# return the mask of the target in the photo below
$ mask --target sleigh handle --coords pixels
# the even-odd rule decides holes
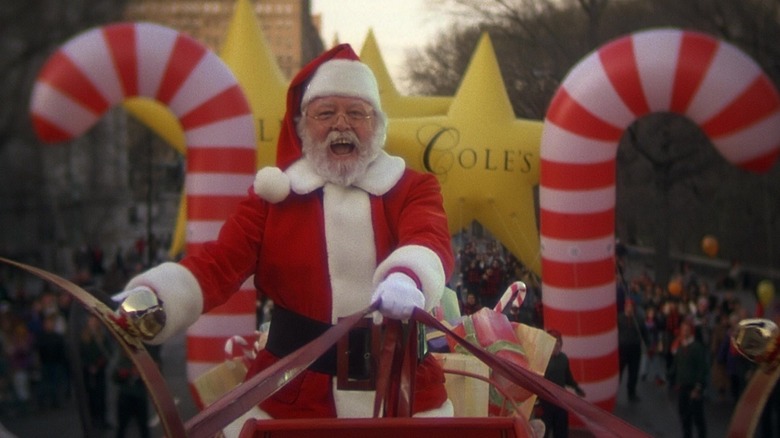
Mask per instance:
[[[319,337],[259,373],[226,394],[186,423],[187,435],[191,437],[207,437],[212,436],[232,421],[271,395],[304,370],[315,360],[348,333],[364,316],[377,309],[369,307],[343,319]],[[427,312],[419,308],[414,310],[411,320],[441,331],[451,337],[467,351],[508,380],[577,415],[596,437],[649,437],[649,435],[610,413],[584,400],[561,387],[528,370],[472,344],[452,331]],[[411,403],[401,400],[395,413],[399,416],[407,415]],[[412,397],[409,388],[397,392],[400,397]],[[400,379],[400,368],[395,368],[390,378]],[[387,383],[378,375],[377,382],[378,389]],[[388,366],[387,360],[379,360],[386,364],[379,367]],[[399,350],[395,350],[393,355],[399,354]],[[404,352],[413,348],[403,348]]]

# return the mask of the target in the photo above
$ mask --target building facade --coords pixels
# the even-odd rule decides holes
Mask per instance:
[[[311,15],[311,5],[309,0],[249,0],[261,26],[262,31],[269,44],[271,51],[275,54],[281,71],[290,78],[305,64],[323,51],[324,46],[320,37],[319,27],[320,17]],[[226,33],[237,4],[237,0],[128,0],[124,18],[129,21],[150,21],[173,28],[192,36],[219,54]]]

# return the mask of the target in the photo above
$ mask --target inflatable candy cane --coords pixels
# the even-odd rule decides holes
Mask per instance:
[[[249,104],[231,71],[215,54],[193,39],[169,28],[147,23],[120,23],[90,30],[68,41],[45,64],[34,86],[31,105],[33,123],[39,137],[45,142],[61,142],[81,135],[97,122],[111,107],[131,97],[140,96],[155,99],[165,105],[176,115],[184,130],[187,147],[187,172],[186,176],[188,252],[197,251],[204,242],[215,238],[221,225],[252,184],[256,166],[256,132]],[[204,372],[223,361],[225,340],[235,335],[253,337],[255,329],[255,293],[249,282],[228,303],[201,317],[187,332],[188,378],[191,383]]]
[[[639,118],[653,112],[673,112],[690,118],[706,133],[719,152],[730,162],[746,170],[759,172],[768,170],[776,159],[780,145],[780,99],[771,81],[749,57],[733,46],[703,34],[671,29],[660,29],[636,33],[609,43],[581,61],[570,71],[552,100],[544,125],[541,148],[540,189],[540,227],[542,255],[544,325],[561,331],[574,374],[591,401],[609,410],[614,407],[618,385],[618,369],[614,245],[616,158],[618,143],[625,129]]]

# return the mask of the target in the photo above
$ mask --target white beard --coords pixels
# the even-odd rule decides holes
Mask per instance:
[[[326,181],[336,185],[349,186],[365,173],[367,169],[377,156],[382,148],[382,141],[384,134],[378,129],[376,134],[366,143],[361,143],[353,131],[335,132],[330,132],[325,140],[321,142],[315,142],[304,127],[299,123],[298,131],[302,144],[302,153],[313,165],[316,172]],[[352,160],[332,160],[329,156],[330,145],[340,139],[345,139],[355,145],[358,154]]]

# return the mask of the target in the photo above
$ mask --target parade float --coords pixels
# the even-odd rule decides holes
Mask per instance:
[[[780,144],[780,97],[769,79],[751,59],[734,46],[701,33],[677,29],[652,29],[621,37],[602,46],[573,67],[554,96],[544,123],[514,119],[505,93],[490,94],[484,105],[470,100],[486,99],[481,78],[497,73],[496,62],[480,52],[446,113],[391,119],[389,136],[409,164],[440,175],[448,212],[490,222],[486,210],[520,225],[525,236],[536,236],[536,220],[528,207],[532,186],[540,186],[539,241],[515,247],[522,261],[542,272],[544,322],[562,332],[575,376],[588,394],[584,400],[542,378],[550,348],[543,331],[508,323],[500,308],[470,318],[416,311],[411,322],[448,339],[449,352],[442,357],[463,380],[450,396],[463,399],[467,378],[481,381],[499,395],[478,401],[480,412],[464,406],[456,418],[410,419],[408,366],[419,344],[427,343],[398,321],[388,324],[377,359],[375,418],[298,421],[271,420],[246,423],[245,436],[309,430],[338,431],[346,437],[370,429],[395,436],[402,431],[418,436],[459,431],[459,436],[486,436],[490,432],[532,437],[530,404],[537,396],[568,409],[596,436],[640,436],[644,433],[612,415],[618,384],[615,284],[614,210],[617,143],[628,125],[652,112],[673,112],[694,120],[728,162],[748,171],[763,172],[774,166]],[[58,143],[83,135],[111,108],[139,98],[152,100],[170,110],[183,134],[186,159],[186,252],[196,251],[215,234],[251,182],[258,167],[257,108],[227,64],[203,45],[176,30],[149,23],[119,23],[93,29],[72,38],[51,56],[36,81],[30,109],[37,135],[43,142]],[[185,422],[179,416],[159,372],[140,341],[124,331],[116,316],[135,309],[111,310],[75,284],[37,268],[6,259],[1,260],[40,277],[70,293],[103,322],[141,370],[167,436],[213,436],[248,409],[281,388],[375,309],[369,308],[342,321],[319,338],[253,378],[242,382],[241,361],[231,354],[234,344],[255,347],[254,290],[244,286],[233,300],[213,314],[204,315],[188,333],[188,377],[201,412]],[[732,425],[732,436],[749,436],[776,377],[777,330],[770,323],[746,323],[739,343],[750,357],[764,363],[740,403]],[[464,185],[464,158],[481,156],[467,145],[469,136],[485,136],[472,125],[487,125],[492,133],[509,132],[513,135],[494,139],[497,145],[519,140],[529,169],[491,181],[487,195],[481,184]],[[452,147],[436,150],[433,140],[458,133]],[[233,384],[205,391],[208,375]],[[485,123],[465,108],[491,108]],[[494,174],[471,174],[479,179],[496,178]],[[485,37],[479,48],[489,52],[489,40]],[[520,291],[515,287],[508,296],[515,300]],[[499,340],[504,347],[490,351]]]

